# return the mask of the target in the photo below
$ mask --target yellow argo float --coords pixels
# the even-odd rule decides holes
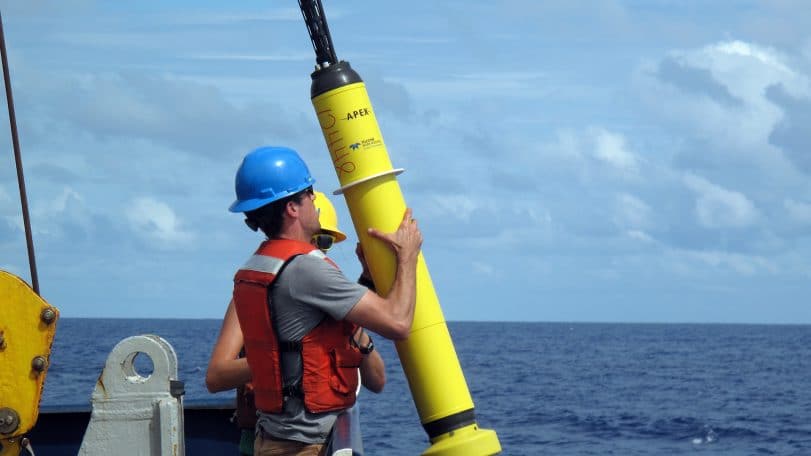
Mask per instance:
[[[0,455],[19,455],[19,438],[33,427],[37,421],[42,390],[47,372],[51,347],[55,336],[56,324],[59,314],[57,309],[46,302],[38,295],[21,279],[4,271],[0,272]]]
[[[391,232],[396,230],[407,207],[395,176],[403,169],[393,169],[364,83],[348,62],[342,61],[319,69],[312,74],[312,100],[341,188],[335,194],[343,193],[377,290],[385,296],[391,288],[396,270],[395,258],[387,246],[372,239],[366,232],[369,227]],[[409,339],[395,343],[422,424],[432,443],[423,455],[461,456],[498,454],[501,449],[496,433],[492,430],[478,428],[473,403],[424,259],[420,252],[417,268],[417,289],[415,315]]]

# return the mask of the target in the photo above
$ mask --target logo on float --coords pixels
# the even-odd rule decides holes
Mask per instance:
[[[371,112],[369,108],[363,108],[355,110],[354,110],[350,112],[347,112],[345,119],[347,121],[356,119],[360,117],[363,117],[371,115]]]

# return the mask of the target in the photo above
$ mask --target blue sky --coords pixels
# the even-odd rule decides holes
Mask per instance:
[[[425,234],[424,253],[447,320],[811,323],[811,17],[805,2],[777,1],[684,2],[648,1],[361,2],[323,1],[339,58],[350,61],[364,78],[394,166],[407,168],[398,181]],[[3,0],[1,4],[10,57],[42,293],[66,317],[220,317],[230,296],[232,274],[260,240],[226,209],[233,199],[233,176],[242,156],[256,146],[275,143],[297,148],[308,162],[323,192],[339,187],[308,96],[314,55],[296,2],[132,2],[56,1],[18,2]],[[0,162],[0,268],[29,278],[9,129],[3,128]],[[359,274],[353,251],[355,238],[343,200],[335,197],[340,219],[351,238],[331,253],[351,278]]]

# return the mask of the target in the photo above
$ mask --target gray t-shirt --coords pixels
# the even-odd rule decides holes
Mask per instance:
[[[299,341],[328,315],[337,320],[342,320],[368,290],[363,286],[348,280],[339,270],[320,258],[310,255],[300,255],[291,260],[274,283],[270,297],[277,333],[280,340]],[[300,398],[290,397],[285,400],[283,412],[279,414],[258,413],[257,426],[272,437],[310,443],[323,443],[331,430],[339,412],[313,413],[306,411]],[[297,353],[282,353],[283,374],[287,385],[301,377],[301,359]]]

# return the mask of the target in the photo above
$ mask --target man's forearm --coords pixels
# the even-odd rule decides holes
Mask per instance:
[[[385,366],[381,356],[376,350],[363,357],[360,368],[362,383],[364,387],[375,393],[380,393],[383,389],[386,381],[385,370]]]
[[[391,289],[386,299],[388,302],[392,318],[401,326],[401,330],[402,338],[406,338],[410,332],[413,321],[416,299],[416,273],[417,257],[412,260],[398,263],[394,281]]]
[[[206,385],[208,390],[212,393],[232,389],[251,381],[251,372],[249,367],[245,358],[239,358],[233,360],[221,361],[210,364],[206,376]]]

